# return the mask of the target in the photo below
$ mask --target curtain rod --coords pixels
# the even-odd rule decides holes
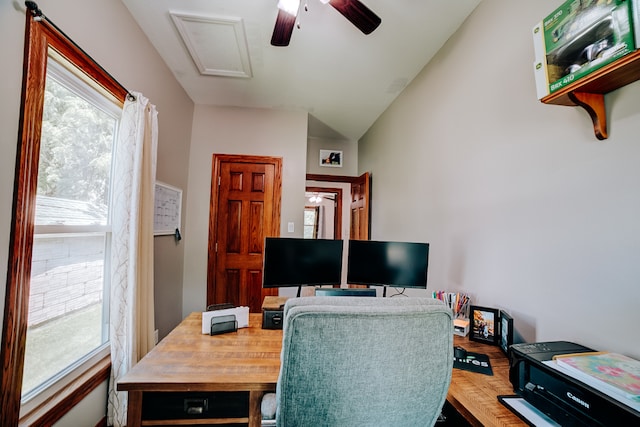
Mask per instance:
[[[131,101],[135,101],[136,97],[117,80],[109,73],[99,64],[85,51],[66,34],[58,27],[48,18],[44,15],[35,2],[31,1],[25,1],[25,5],[29,11],[33,14],[35,20],[40,20],[44,19],[57,31],[68,40],[88,58],[117,84],[121,88],[126,92],[126,97]]]

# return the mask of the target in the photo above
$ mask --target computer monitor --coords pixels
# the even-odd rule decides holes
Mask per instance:
[[[347,278],[347,283],[352,284],[387,286],[406,288],[418,288],[427,289],[427,276],[429,247],[429,243],[396,242],[361,240],[349,240]]]
[[[341,281],[343,244],[343,240],[290,238],[266,237],[264,248],[263,279],[263,288],[312,286],[321,285],[339,285]]]
[[[376,290],[371,288],[315,288],[315,296],[355,296],[372,297],[376,297]]]

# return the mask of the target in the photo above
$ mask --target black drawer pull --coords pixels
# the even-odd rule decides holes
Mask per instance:
[[[208,409],[208,398],[184,398],[184,410],[186,414],[193,415],[200,415],[205,413]]]

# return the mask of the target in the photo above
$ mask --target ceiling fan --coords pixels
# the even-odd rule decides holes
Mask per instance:
[[[375,30],[381,23],[381,18],[358,0],[319,0],[324,4],[328,3],[365,34],[369,34]],[[276,46],[288,46],[295,25],[300,4],[300,0],[279,0],[278,5],[278,13],[271,41],[271,45]]]

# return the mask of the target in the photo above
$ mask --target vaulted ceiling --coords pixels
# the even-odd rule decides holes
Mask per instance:
[[[478,4],[479,0],[360,0],[383,20],[374,32],[366,36],[332,7],[317,0],[302,0],[289,47],[274,47],[270,43],[278,9],[278,0],[122,0],[194,103],[208,105],[303,110],[310,114],[309,134],[316,137],[358,140],[380,115],[430,60]]]

